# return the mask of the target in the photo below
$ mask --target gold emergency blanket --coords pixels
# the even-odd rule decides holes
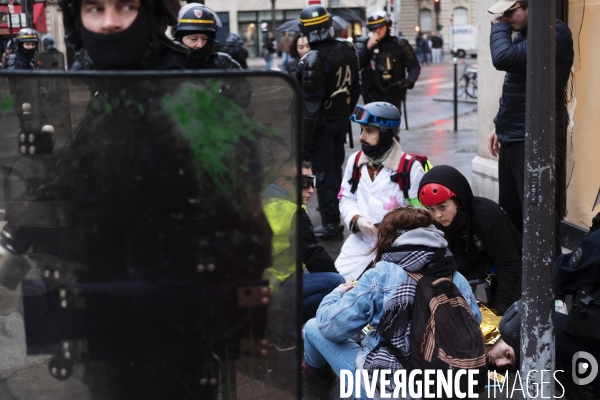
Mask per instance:
[[[489,349],[500,337],[499,327],[501,316],[496,315],[494,311],[484,304],[478,301],[478,305],[482,316],[482,321],[480,325],[480,328],[482,332],[486,349]]]

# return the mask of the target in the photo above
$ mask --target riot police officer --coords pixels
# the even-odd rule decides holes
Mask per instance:
[[[56,69],[65,70],[64,54],[56,49],[54,38],[49,35],[44,35],[42,38],[42,46],[43,50],[36,58],[36,63],[39,69]]]
[[[241,69],[240,65],[227,54],[218,52],[212,53],[213,44],[217,43],[216,38],[216,34],[218,30],[222,25],[220,20],[216,13],[210,8],[198,3],[190,3],[181,8],[178,17],[178,22],[175,32],[175,40],[190,48],[191,53],[182,61],[186,68],[195,69],[230,69],[237,70]]]
[[[31,70],[35,69],[34,57],[38,50],[38,46],[39,42],[36,30],[28,28],[24,28],[20,30],[15,39],[16,43],[16,49],[15,53],[8,56],[5,68],[12,70]]]
[[[85,50],[85,58],[91,62],[91,69],[102,70],[127,70],[150,69],[160,70],[184,68],[179,59],[179,55],[189,52],[186,48],[168,38],[164,33],[168,25],[175,26],[177,13],[180,7],[179,2],[174,0],[133,0],[133,5],[124,0],[60,0],[59,4],[63,12],[63,21],[65,29],[65,43],[76,51]]]
[[[362,85],[362,93],[365,104],[377,101],[383,101],[393,104],[398,110],[402,110],[401,103],[405,98],[407,89],[412,89],[420,73],[420,66],[413,49],[407,40],[390,35],[391,20],[387,12],[380,10],[373,13],[368,17],[367,26],[371,34],[364,45],[357,44],[361,71]],[[356,41],[362,44],[365,41]]]
[[[226,46],[222,47],[222,52],[226,53],[233,59],[239,63],[242,69],[248,69],[247,61],[248,55],[247,49],[243,46],[243,42],[240,36],[237,33],[233,32],[228,35],[226,42]]]
[[[341,240],[339,204],[337,197],[342,178],[342,165],[345,157],[344,144],[349,117],[358,99],[360,92],[356,52],[352,44],[346,41],[335,40],[331,17],[325,8],[319,5],[305,7],[301,12],[299,26],[302,34],[307,37],[311,50],[300,62],[300,79],[303,92],[303,135],[304,157],[311,160],[317,179],[317,194],[322,226],[315,229],[316,237],[322,240]]]

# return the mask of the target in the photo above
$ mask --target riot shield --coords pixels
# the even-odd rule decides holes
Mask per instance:
[[[58,51],[49,51],[40,53],[35,56],[35,63],[38,69],[47,70],[65,70],[65,59],[63,53]]]
[[[8,329],[0,338],[3,349],[11,349],[0,361],[5,387],[15,398],[86,399],[253,399],[272,393],[279,398],[297,398],[299,391],[299,307],[301,266],[297,255],[295,215],[300,205],[300,173],[291,178],[297,192],[278,199],[289,213],[276,215],[286,228],[273,233],[274,222],[267,217],[263,192],[275,180],[282,162],[299,168],[299,90],[287,76],[268,73],[79,73],[7,72],[0,75],[0,163],[3,173],[0,195],[4,222],[0,234],[0,325]]]

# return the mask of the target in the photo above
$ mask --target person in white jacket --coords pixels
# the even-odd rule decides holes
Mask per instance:
[[[420,206],[418,199],[419,182],[424,174],[422,163],[411,160],[412,156],[403,152],[401,146],[394,138],[399,129],[401,119],[399,111],[392,104],[384,102],[374,102],[363,106],[357,105],[350,119],[361,126],[360,140],[361,144],[361,151],[355,153],[349,157],[345,170],[341,188],[338,195],[340,212],[345,224],[352,233],[345,242],[335,263],[336,269],[345,279],[356,280],[373,260],[374,256],[370,251],[376,242],[378,224],[388,212],[399,206],[408,205]],[[405,181],[408,185],[406,197],[400,185],[402,178],[398,171],[406,171]]]

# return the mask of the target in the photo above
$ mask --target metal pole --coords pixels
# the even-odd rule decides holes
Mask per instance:
[[[525,377],[531,372],[524,387],[527,398],[539,398],[538,390],[546,396],[554,397],[555,383],[553,376],[555,365],[554,310],[553,292],[554,276],[555,200],[555,108],[556,72],[555,57],[556,47],[555,20],[556,2],[543,0],[530,0],[528,6],[526,100],[525,167],[523,251],[523,279],[521,341],[521,376]],[[542,370],[549,371],[542,377]]]
[[[9,2],[7,5],[8,16],[9,28],[9,33],[11,48],[10,50],[12,54],[13,53],[15,48],[14,38],[12,24],[12,19],[11,8],[13,12],[14,11],[14,7],[12,2]]]
[[[25,15],[25,27],[33,27],[32,24],[30,26],[30,20],[29,16],[27,0],[21,0],[21,5],[22,13],[26,14]]]
[[[457,57],[453,57],[454,71],[454,76],[453,97],[454,119],[454,132],[457,132],[458,110],[457,87],[458,84],[457,67],[458,60]]]
[[[399,26],[401,10],[401,0],[394,0],[394,18],[393,31],[393,35],[398,36],[400,31]]]
[[[386,6],[386,10],[389,16],[390,14],[391,16],[391,11],[392,1],[394,0],[388,0]]]

